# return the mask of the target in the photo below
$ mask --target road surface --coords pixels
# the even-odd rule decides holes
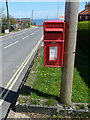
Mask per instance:
[[[25,74],[34,56],[34,55],[41,43],[43,38],[43,28],[41,27],[37,27],[39,28],[32,28],[24,30],[2,37],[2,39],[0,41],[0,47],[1,51],[0,53],[3,53],[0,55],[0,59],[2,63],[2,73],[1,72],[0,74],[2,74],[2,78],[0,79],[2,79],[0,83],[0,116],[2,116],[4,118],[11,103],[14,97],[15,96],[18,89]]]

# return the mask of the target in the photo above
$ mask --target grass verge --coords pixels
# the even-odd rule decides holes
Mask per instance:
[[[36,97],[38,99],[46,99],[48,100],[44,102],[44,105],[55,105],[58,101],[59,103],[60,91],[61,75],[61,68],[52,68],[44,67],[43,64],[43,57],[42,52],[43,54],[43,48],[41,48],[41,51],[40,49],[39,54],[37,58],[34,62],[34,66],[33,67],[30,75],[28,79],[24,85],[24,88],[22,90],[22,95],[25,96],[30,96],[28,100],[32,99],[33,97],[34,101],[33,103],[33,100],[32,101],[33,104],[35,102]],[[78,65],[75,66],[74,71],[73,89],[72,100],[74,102],[81,103],[79,102],[85,103],[89,103],[90,101],[89,102],[90,94],[90,88],[86,82],[85,80],[87,80],[87,75],[84,76],[84,78],[81,76],[79,71],[77,67],[79,64],[79,62],[82,61],[82,57],[81,58],[81,59],[79,58]],[[85,60],[85,56],[83,52],[81,53],[83,54],[79,54],[79,57],[82,56],[84,56],[83,62],[87,63],[87,57]],[[86,67],[88,67],[83,65],[84,68],[85,66],[84,72],[85,74],[85,70],[87,74]],[[79,70],[83,70],[83,68],[79,68],[81,69]],[[78,59],[78,57],[75,58]],[[37,99],[36,101],[37,104]],[[82,67],[82,65],[80,66]],[[22,99],[21,97],[20,99]]]
[[[33,86],[33,91],[31,96],[34,98],[43,98],[52,100],[59,101],[60,94],[60,90],[61,76],[61,68],[48,68],[43,66],[43,56],[41,56],[40,63],[40,67],[39,65],[38,70],[36,75],[36,79]],[[79,65],[80,61],[77,62],[79,63],[75,66],[77,67],[74,68],[73,88],[72,101],[75,102],[79,103],[80,102],[84,103],[88,103],[90,102],[89,97],[90,99],[90,88],[87,83],[88,76],[87,71],[87,66],[85,64],[82,66],[78,66],[81,67],[82,68],[78,68],[78,67],[77,65],[78,65]],[[81,50],[80,53],[79,58],[80,57],[81,57],[81,60],[80,58],[78,59],[80,60],[84,62],[87,63],[87,56],[84,55],[87,55],[83,53],[81,54]],[[82,76],[82,74],[80,70],[82,70],[82,72],[84,72],[84,76]],[[84,58],[83,60],[82,57],[81,56],[82,56],[83,54]],[[83,70],[84,68],[84,71]]]
[[[6,34],[4,33],[0,33],[0,36],[4,36]]]
[[[43,62],[43,48],[41,48],[38,55],[37,59],[35,59],[33,68],[32,69],[29,77],[24,86],[24,89],[22,89],[22,95],[25,96],[30,96],[29,99],[46,99],[48,100],[44,102],[44,105],[55,105],[58,101],[59,103],[60,94],[61,76],[61,68],[54,68],[44,67]],[[78,44],[77,49],[75,63],[74,71],[73,84],[72,98],[72,102],[81,103],[90,103],[90,82],[88,76],[89,76],[88,63],[88,51],[89,50],[81,48]],[[84,30],[88,28],[85,26],[89,23],[87,22],[80,23],[82,22],[80,22],[78,26],[79,28],[77,29],[83,29],[83,31],[86,31]],[[79,41],[80,39],[79,45],[81,42],[81,38],[84,38],[79,30]],[[84,34],[85,35],[88,33]],[[86,39],[88,39],[87,37]],[[36,102],[37,104],[37,101]]]

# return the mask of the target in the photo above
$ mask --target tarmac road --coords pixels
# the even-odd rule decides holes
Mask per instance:
[[[36,28],[32,28],[24,30],[2,37],[2,39],[0,41],[0,48],[1,52],[0,57],[0,62],[2,62],[2,65],[0,64],[2,71],[0,74],[2,74],[1,80],[0,83],[0,117],[3,118],[6,116],[8,109],[15,96],[23,78],[28,68],[34,57],[35,53],[40,45],[43,39],[43,29],[42,27],[38,27]]]

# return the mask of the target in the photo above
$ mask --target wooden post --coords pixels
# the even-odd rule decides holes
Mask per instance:
[[[65,35],[65,50],[63,50],[67,53],[64,54],[64,66],[62,70],[62,76],[61,85],[60,98],[60,102],[66,104],[71,105],[72,88],[73,77],[74,63],[75,56],[76,40],[77,30],[78,16],[79,2],[67,2],[67,0],[66,0],[65,9],[65,20],[66,24]]]

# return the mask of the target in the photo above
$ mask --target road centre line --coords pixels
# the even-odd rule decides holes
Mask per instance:
[[[35,34],[33,33],[29,34],[31,35]]]
[[[21,68],[25,63],[28,58],[28,55],[27,57],[22,63],[20,67],[18,68],[16,72],[10,80],[8,84],[6,85],[5,89],[7,89],[9,85],[10,85],[12,81],[18,73]],[[1,97],[1,93],[0,95]],[[43,36],[42,35],[42,37],[43,37]],[[40,38],[40,40],[41,40],[41,39]],[[32,52],[32,51],[31,50],[31,52]]]
[[[10,44],[3,48],[5,48],[5,49],[14,45],[18,43],[20,41],[16,41],[16,42]]]
[[[30,36],[27,36],[23,38],[21,39],[25,39],[29,37]]]
[[[12,37],[7,37],[7,38],[0,40],[3,41],[7,39],[15,37],[27,32],[32,31],[30,30],[28,31],[21,32],[16,35],[10,36]]]
[[[19,34],[9,37],[6,38],[2,40],[2,41],[7,39],[15,37],[27,32],[29,31],[27,31],[23,32],[22,33],[20,32]]]
[[[5,91],[5,89],[11,90],[13,86],[19,77],[19,76],[24,68],[25,68],[26,64],[28,63],[33,54],[36,50],[40,44],[43,38],[43,35],[39,41],[30,53],[26,58],[13,76],[10,80],[9,83],[6,85],[5,89],[2,91],[2,93],[0,94],[1,97]],[[3,99],[0,100],[0,107],[4,101],[4,99],[6,98],[7,95],[8,95],[9,91],[6,92],[6,94],[4,95]],[[11,84],[11,87],[10,84]],[[11,83],[12,83],[12,84]],[[10,86],[10,87],[9,86]],[[8,87],[9,87],[9,88]]]
[[[37,31],[34,31],[35,34]]]
[[[34,32],[29,35],[32,35],[34,34],[38,31],[34,31]]]

